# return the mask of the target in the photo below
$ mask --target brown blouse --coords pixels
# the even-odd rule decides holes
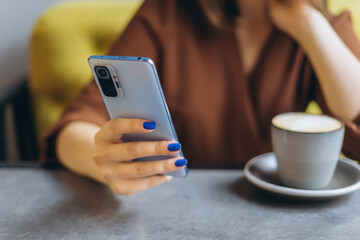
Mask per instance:
[[[271,118],[280,113],[295,111],[304,111],[309,101],[316,99],[325,113],[330,115],[310,63],[299,45],[287,35],[277,30],[273,31],[254,70],[246,77],[243,71],[235,34],[216,31],[208,27],[196,8],[187,6],[196,1],[156,0],[146,0],[123,34],[114,45],[109,55],[136,56],[150,57],[156,63],[164,92],[185,156],[189,162],[189,167],[204,168],[232,168],[241,167],[254,156],[271,151],[270,130]],[[96,85],[93,80],[68,108],[61,119],[45,138],[43,144],[43,152],[47,162],[56,162],[55,141],[59,130],[70,122],[78,120],[91,122],[102,126],[109,118]],[[360,60],[360,43],[354,32],[349,11],[330,19],[332,26],[350,49]],[[346,131],[343,152],[349,157],[360,161],[360,115],[354,122],[346,121]]]

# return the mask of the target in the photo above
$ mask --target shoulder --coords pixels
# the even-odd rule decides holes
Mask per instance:
[[[145,0],[135,17],[144,20],[153,26],[155,26],[158,28],[172,28],[176,25],[197,25],[201,24],[202,29],[205,24],[204,17],[197,0]]]
[[[147,16],[158,15],[156,16],[163,15],[167,15],[168,10],[169,11],[172,11],[175,7],[176,9],[176,0],[144,0],[144,1],[138,12],[137,16]]]
[[[162,25],[166,24],[167,20],[174,18],[174,14],[177,10],[178,6],[177,0],[145,0],[135,16],[136,17],[142,19],[144,19],[151,22],[155,22],[158,24],[162,24]]]
[[[353,27],[352,19],[352,15],[351,11],[347,10],[346,10],[342,12],[341,13],[336,15],[332,13],[328,13],[328,15],[327,17],[329,21],[333,27],[345,26],[349,26]]]

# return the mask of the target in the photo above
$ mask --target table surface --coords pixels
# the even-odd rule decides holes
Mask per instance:
[[[190,170],[188,177],[175,180],[129,197],[115,195],[107,187],[85,178],[73,174],[65,170],[49,170],[38,168],[0,168],[0,239],[104,239],[278,239],[360,239],[360,190],[345,197],[324,201],[306,201],[292,200],[274,195],[257,188],[249,183],[241,170]]]

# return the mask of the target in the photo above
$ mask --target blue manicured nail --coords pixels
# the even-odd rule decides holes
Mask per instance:
[[[184,166],[187,165],[187,161],[184,157],[183,159],[178,159],[180,160],[175,161],[175,166],[178,167]]]
[[[152,130],[156,128],[156,122],[144,122],[143,124],[143,128],[147,130]]]
[[[169,151],[178,151],[182,148],[181,147],[180,143],[172,143],[168,145],[167,148]]]

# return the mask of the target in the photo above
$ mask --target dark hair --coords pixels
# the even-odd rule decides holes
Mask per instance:
[[[235,25],[235,21],[236,17],[240,15],[239,9],[236,0],[198,0],[199,6],[207,20],[212,26],[218,29],[227,30],[231,30]],[[315,8],[316,8],[326,16],[328,14],[327,7],[327,0],[311,0],[311,2]]]
[[[198,0],[200,7],[208,21],[216,28],[226,30],[231,30],[235,25],[235,20],[239,13],[239,9],[237,5],[236,0]]]

